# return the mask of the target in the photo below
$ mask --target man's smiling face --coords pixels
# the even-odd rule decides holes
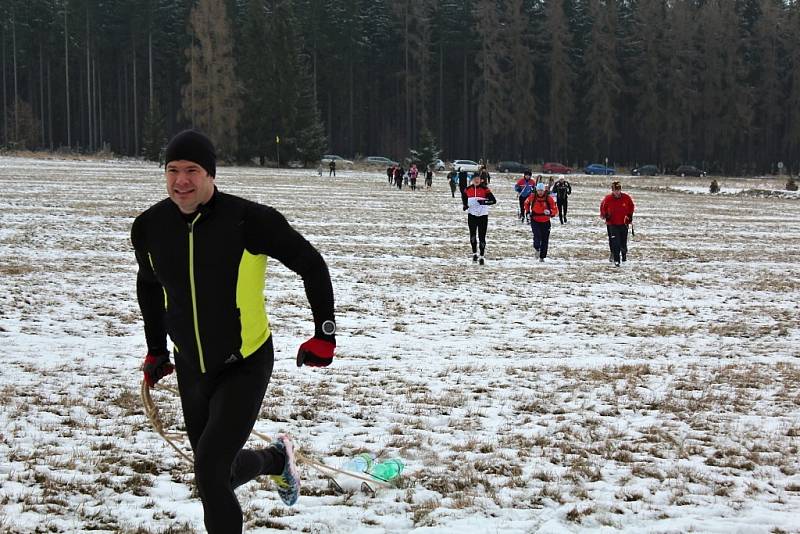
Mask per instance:
[[[190,214],[195,212],[201,204],[205,203],[212,197],[214,190],[214,180],[203,167],[191,161],[183,160],[176,160],[168,163],[165,170],[167,191],[170,198],[178,207],[182,213]]]

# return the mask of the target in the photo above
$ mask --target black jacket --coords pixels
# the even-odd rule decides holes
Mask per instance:
[[[571,193],[571,186],[568,181],[564,180],[556,181],[553,187],[553,191],[557,194],[557,200],[560,202],[564,202]]]
[[[303,278],[308,299],[312,309],[317,337],[331,339],[322,333],[321,324],[327,320],[334,320],[333,291],[326,263],[314,247],[292,228],[283,216],[275,209],[215,190],[212,199],[191,216],[185,216],[169,198],[159,202],[138,216],[133,223],[131,237],[138,263],[137,294],[143,317],[148,350],[153,354],[166,352],[166,334],[173,340],[176,356],[204,373],[249,356],[264,344],[271,334],[264,304],[264,290],[267,256],[277,259]]]

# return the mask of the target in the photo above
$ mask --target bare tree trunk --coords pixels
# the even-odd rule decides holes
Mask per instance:
[[[14,136],[15,142],[19,142],[19,105],[18,82],[17,53],[16,46],[16,23],[15,18],[12,18],[11,25],[12,23],[12,44],[13,66],[14,88]]]
[[[461,152],[466,153],[468,146],[469,120],[468,81],[469,83],[467,54],[466,45],[464,46],[463,63],[463,75],[462,98],[463,122],[460,132],[461,134]]]
[[[68,19],[67,15],[68,9],[68,0],[65,0],[64,5],[64,34],[65,56],[65,73],[66,117],[67,139],[67,146],[71,148],[71,128],[70,105],[69,71],[68,40]]]
[[[406,6],[404,17],[404,59],[405,105],[405,119],[406,141],[406,151],[411,145],[411,106],[410,83],[410,70],[408,29],[409,21],[409,6]]]
[[[191,126],[195,126],[196,122],[195,91],[196,83],[195,85],[196,71],[195,58],[194,33],[191,37],[190,58],[190,79],[191,83],[190,94],[190,115],[191,113],[190,122]]]
[[[355,145],[355,138],[354,134],[355,128],[355,121],[354,117],[355,113],[355,105],[354,98],[355,100],[354,73],[354,58],[351,57],[349,64],[349,83],[350,87],[349,110],[349,116],[348,149],[352,150]]]
[[[42,124],[41,131],[41,144],[43,148],[46,145],[45,116],[44,85],[43,53],[43,46],[40,41],[39,52],[39,75],[40,109],[40,115]]]
[[[93,132],[93,101],[91,78],[90,40],[90,30],[88,4],[85,11],[86,15],[86,77],[87,117],[88,149],[93,152],[94,146],[93,141],[94,137]]]
[[[438,83],[439,87],[438,102],[438,133],[439,145],[441,148],[444,138],[444,85],[444,55],[442,43],[440,41],[439,50],[440,51],[439,58],[439,78]]]
[[[130,112],[129,103],[129,94],[128,71],[127,64],[124,62],[123,81],[123,101],[124,105],[123,110],[123,127],[124,145],[126,154],[130,154],[130,129],[126,126],[130,123],[129,110]]]
[[[6,51],[5,30],[2,35],[2,56],[3,100],[2,116],[3,116],[4,133],[3,138],[4,143],[8,143],[8,124],[7,109],[8,109],[7,96],[6,61]]]
[[[149,81],[149,95],[148,110],[153,110],[154,92],[153,69],[152,39],[152,28],[148,34],[148,59]]]
[[[313,100],[315,104],[318,102],[317,97],[318,97],[317,88],[317,55],[316,40],[316,36],[315,38],[314,47],[312,55],[313,69]]]
[[[94,83],[95,87],[94,91],[96,104],[95,118],[96,122],[95,128],[96,136],[96,145],[102,147],[104,143],[103,136],[102,107],[102,92],[100,86],[100,81],[95,62],[93,59]]]
[[[135,34],[132,39],[133,53],[133,81],[132,91],[133,113],[133,123],[134,145],[134,155],[139,155],[138,117],[137,94],[137,76],[136,53],[136,49]]]
[[[50,150],[51,152],[54,149],[52,121],[52,93],[51,80],[50,63],[48,60],[47,69],[47,95],[48,107],[47,105],[48,113],[48,138]]]
[[[124,65],[121,64],[117,72],[117,110],[118,118],[117,122],[118,126],[118,141],[120,149],[124,147],[124,102],[123,76],[122,76]]]

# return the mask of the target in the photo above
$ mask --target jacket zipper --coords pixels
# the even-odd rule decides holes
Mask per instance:
[[[204,375],[206,371],[205,367],[203,351],[200,336],[197,308],[196,289],[194,273],[194,248],[193,229],[195,224],[202,214],[199,213],[189,225],[189,270],[190,286],[192,302],[194,328],[200,367],[201,371]]]

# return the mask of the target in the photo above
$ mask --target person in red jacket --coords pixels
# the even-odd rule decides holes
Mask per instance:
[[[627,258],[627,247],[628,225],[631,223],[635,207],[633,199],[627,194],[622,192],[622,187],[619,181],[613,181],[611,187],[612,192],[604,197],[600,205],[600,217],[606,222],[610,251],[610,260],[619,268],[620,261],[625,262]]]
[[[550,218],[555,216],[559,213],[555,201],[548,193],[545,184],[540,182],[536,186],[535,193],[531,195],[525,200],[524,211],[530,215],[530,222],[533,235],[533,245],[540,262],[543,262],[547,255],[549,243],[549,238],[551,227]]]

